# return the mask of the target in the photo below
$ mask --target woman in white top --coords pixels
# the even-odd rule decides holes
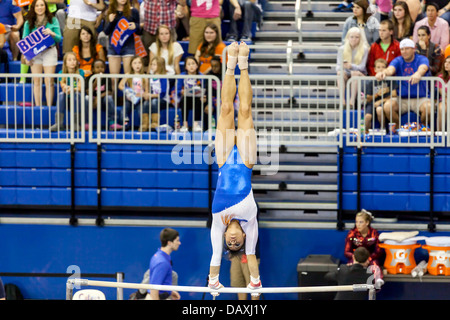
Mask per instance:
[[[180,74],[180,61],[184,53],[184,51],[179,43],[173,40],[172,36],[172,32],[167,25],[160,25],[157,30],[157,38],[155,42],[149,47],[150,53],[150,57],[149,61],[152,61],[153,57],[159,56],[165,59],[166,65],[166,70],[168,75]],[[150,73],[150,67],[149,70]]]
[[[366,40],[364,31],[358,27],[353,27],[348,30],[345,38],[344,45],[340,47],[338,56],[337,57],[337,62],[336,71],[339,76],[343,71],[344,84],[344,88],[346,88],[346,84],[349,78],[353,76],[362,76],[367,75],[366,65],[369,51],[369,45]],[[352,82],[351,95],[349,103],[352,109],[356,96],[356,92],[357,82]],[[344,69],[341,72],[341,63]]]

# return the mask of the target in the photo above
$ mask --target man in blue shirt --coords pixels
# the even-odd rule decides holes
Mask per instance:
[[[172,285],[172,264],[170,255],[173,251],[177,251],[181,243],[180,240],[179,233],[175,230],[171,228],[166,228],[161,231],[160,236],[161,246],[153,256],[150,261],[150,268],[149,266],[150,277],[149,284],[158,285]],[[145,299],[154,300],[163,300],[161,299],[179,300],[181,295],[176,291],[161,291],[152,289]]]
[[[385,70],[379,72],[374,76],[380,81],[389,76],[400,76],[409,77],[409,81],[400,81],[398,92],[398,97],[389,99],[384,105],[384,112],[387,119],[391,122],[395,123],[398,129],[400,125],[399,120],[399,113],[403,114],[407,112],[412,111],[420,115],[420,122],[425,126],[430,124],[432,105],[429,97],[430,93],[430,88],[426,81],[421,81],[422,76],[430,76],[429,63],[427,57],[421,55],[415,54],[415,43],[410,39],[403,39],[400,43],[401,56],[395,58]]]

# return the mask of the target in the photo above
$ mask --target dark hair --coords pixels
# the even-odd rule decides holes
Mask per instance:
[[[166,228],[162,230],[160,234],[160,238],[161,246],[163,247],[167,246],[168,242],[170,241],[174,241],[179,235],[178,231],[175,230],[171,228]]]
[[[430,3],[426,3],[425,8],[425,12],[429,6],[431,6],[435,7],[436,11],[439,11],[439,7],[436,3],[432,2],[428,2]]]
[[[417,29],[420,30],[424,30],[428,36],[429,35],[431,34],[429,27],[425,25],[421,26]]]
[[[444,60],[442,64],[441,71],[442,77],[444,81],[445,82],[446,82],[450,79],[450,75],[448,71],[445,70],[445,61],[449,59],[450,59],[450,56],[447,56]]]
[[[354,252],[354,257],[356,262],[360,263],[364,263],[365,262],[369,259],[370,255],[370,252],[364,247],[358,247]]]
[[[35,24],[37,16],[35,11],[35,7],[38,0],[34,0],[31,4],[29,10],[27,14],[27,20],[29,24],[29,29],[32,30],[35,28]],[[45,15],[47,19],[48,22],[51,23],[53,19],[53,15],[49,10],[47,2],[44,0],[43,0],[46,9],[45,10]]]
[[[186,69],[187,61],[190,60],[194,61],[196,63],[197,67],[196,74],[197,74],[201,73],[199,71],[199,67],[200,67],[199,63],[195,58],[194,56],[187,56],[184,61],[185,71]]]
[[[92,31],[89,27],[82,25],[84,26],[81,26],[79,34],[79,40],[78,44],[79,50],[79,55],[81,59],[84,59],[82,47],[82,41],[80,35],[83,30],[87,32],[91,35],[90,44],[90,57],[95,59],[97,55],[96,48],[97,41]]]

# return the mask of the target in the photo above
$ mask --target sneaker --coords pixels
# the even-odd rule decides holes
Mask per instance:
[[[183,126],[179,129],[177,129],[181,132],[187,132],[188,131],[188,127],[187,126]]]
[[[237,37],[233,35],[231,35],[227,37],[226,40],[228,42],[232,42],[237,41]]]
[[[196,132],[200,132],[202,131],[202,127],[200,126],[198,122],[194,122],[193,127],[193,131]]]
[[[242,36],[240,40],[240,41],[247,42],[252,42],[252,41],[251,37],[247,36]]]
[[[349,6],[353,4],[347,5],[346,5],[342,3],[339,6],[332,10],[334,12],[345,12],[348,7]]]
[[[109,128],[111,131],[117,130],[121,130],[123,127],[122,125],[114,123],[115,124],[110,125]]]

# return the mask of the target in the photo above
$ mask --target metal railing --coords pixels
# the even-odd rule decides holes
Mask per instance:
[[[124,143],[129,144],[142,143],[147,144],[151,143],[166,144],[190,143],[194,140],[203,144],[208,144],[212,142],[217,117],[220,106],[220,79],[214,76],[206,75],[122,75],[96,74],[89,79],[89,141],[97,143]],[[141,94],[128,93],[126,83],[134,80],[147,81],[147,90],[141,88]],[[111,94],[108,99],[102,98],[101,86],[94,87],[94,83],[101,83]],[[119,79],[122,84],[122,88],[114,89],[112,83],[117,82],[120,87]],[[191,113],[192,131],[186,128]],[[161,86],[165,87],[166,92],[161,91]],[[198,125],[198,131],[195,130],[194,124]],[[207,113],[203,112],[208,105]]]
[[[9,74],[0,74],[0,79],[4,79],[4,83],[0,83],[0,100],[2,104],[0,112],[0,142],[29,142],[76,143],[85,141],[84,130],[85,90],[83,77],[77,74],[21,74],[16,76]],[[52,92],[50,91],[52,101],[46,101],[48,89],[45,85],[47,79],[51,79]],[[67,92],[62,92],[61,81],[78,85],[70,85]],[[49,128],[60,120],[60,125],[51,132]],[[20,83],[20,78],[25,79],[24,83]]]
[[[438,110],[443,106],[448,105],[448,99],[446,92],[448,87],[442,79],[437,77],[423,77],[419,84],[412,87],[409,83],[409,77],[389,77],[384,81],[378,82],[375,77],[364,77],[354,76],[347,81],[347,98],[352,96],[352,90],[356,90],[356,106],[352,109],[350,101],[346,105],[346,144],[350,146],[387,146],[396,147],[401,146],[444,147],[447,143],[445,136],[446,132],[445,126],[448,121],[448,113],[444,118]],[[440,93],[439,87],[444,89]],[[372,117],[368,116],[372,111]],[[418,86],[422,87],[420,92]]]

